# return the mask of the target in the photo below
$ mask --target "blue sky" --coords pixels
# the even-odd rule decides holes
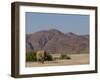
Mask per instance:
[[[26,34],[28,34],[36,32],[42,30],[57,29],[63,32],[64,33],[72,32],[77,34],[82,35],[89,34],[89,15],[83,15],[67,14],[62,14],[46,13],[38,13],[26,12],[25,16],[26,26]]]

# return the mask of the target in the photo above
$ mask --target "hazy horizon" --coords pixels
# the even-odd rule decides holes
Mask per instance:
[[[64,15],[66,14],[62,14],[46,13],[38,13],[26,12],[25,16],[26,20],[25,18],[26,24],[26,34],[29,34],[34,33],[40,31],[42,31],[54,29],[58,30],[64,33],[68,33],[70,32],[80,35],[85,35],[89,34],[89,15],[80,15],[72,14],[68,14]]]

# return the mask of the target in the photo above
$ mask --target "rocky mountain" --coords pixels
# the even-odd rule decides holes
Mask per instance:
[[[52,54],[61,53],[88,53],[89,51],[89,35],[78,35],[71,32],[67,33],[64,33],[60,31],[55,29],[50,29],[52,30],[47,30],[36,32],[32,34],[27,34],[26,37],[26,50],[27,52],[32,51],[37,51],[42,49],[49,53],[54,53]]]

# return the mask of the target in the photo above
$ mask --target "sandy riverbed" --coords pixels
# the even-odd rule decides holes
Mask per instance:
[[[85,64],[89,64],[89,54],[70,54],[68,55],[72,58],[68,60],[69,59],[59,60],[49,61],[45,61],[44,64],[36,62],[26,62],[26,67],[36,67],[49,66],[57,66],[70,65],[74,65]],[[59,55],[55,55],[53,56],[57,56]]]

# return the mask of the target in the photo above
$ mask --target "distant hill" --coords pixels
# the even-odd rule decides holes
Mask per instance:
[[[55,54],[58,53],[88,53],[89,51],[89,35],[78,35],[71,32],[67,33],[64,33],[56,29],[50,29],[52,30],[47,30],[36,32],[31,34],[27,34],[26,37],[26,51],[28,52],[34,50],[32,51],[36,51],[39,50],[44,49],[46,52]]]

